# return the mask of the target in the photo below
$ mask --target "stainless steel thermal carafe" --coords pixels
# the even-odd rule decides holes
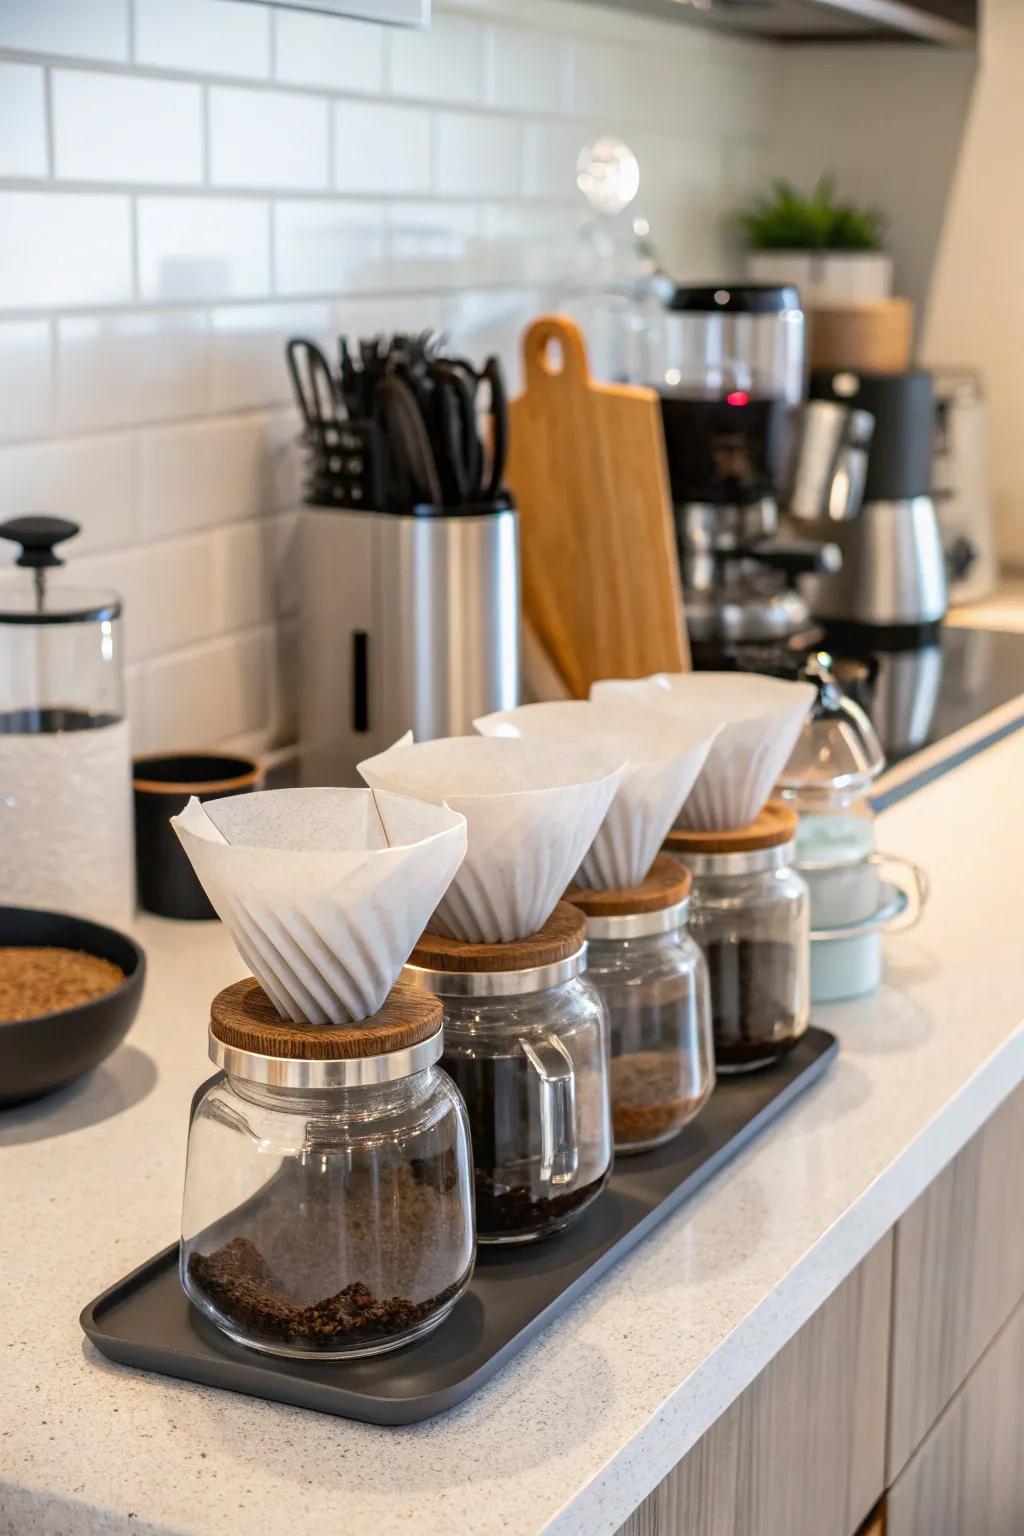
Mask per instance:
[[[360,783],[355,765],[411,730],[417,740],[470,733],[474,717],[518,704],[520,602],[518,517],[508,504],[446,515],[426,509],[410,515],[309,506],[302,509],[299,647],[301,778],[306,785]]]

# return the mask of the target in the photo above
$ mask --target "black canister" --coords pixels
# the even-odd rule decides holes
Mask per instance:
[[[261,789],[265,773],[259,764],[251,758],[213,753],[155,754],[134,759],[133,769],[136,868],[138,904],[142,909],[164,917],[192,920],[211,919],[217,917],[169,820],[183,810],[192,795],[204,801]]]

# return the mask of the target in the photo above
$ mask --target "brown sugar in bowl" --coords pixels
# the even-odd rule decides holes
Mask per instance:
[[[66,914],[25,908],[0,907],[0,950],[23,947],[72,951],[102,963],[96,967],[67,965],[62,984],[45,996],[39,991],[28,1002],[47,1009],[23,1017],[0,1019],[0,1108],[33,1099],[68,1084],[94,1068],[118,1047],[136,1018],[146,973],[144,953],[131,937],[106,926]],[[79,992],[93,990],[81,1001],[70,1003],[76,978]],[[17,1008],[5,1008],[5,1013],[25,1011]]]

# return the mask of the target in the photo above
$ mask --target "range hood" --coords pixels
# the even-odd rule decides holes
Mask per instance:
[[[656,15],[667,19],[691,18],[737,34],[788,43],[812,42],[925,41],[957,47],[976,46],[979,0],[603,0],[619,9]]]

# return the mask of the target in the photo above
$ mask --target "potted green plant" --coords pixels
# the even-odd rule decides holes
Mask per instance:
[[[892,257],[884,250],[885,218],[880,210],[837,200],[834,175],[825,173],[808,194],[783,179],[773,183],[770,194],[755,200],[739,213],[739,222],[748,250],[748,274],[753,280],[766,283],[787,282],[797,285],[805,309],[884,300],[892,294]]]

